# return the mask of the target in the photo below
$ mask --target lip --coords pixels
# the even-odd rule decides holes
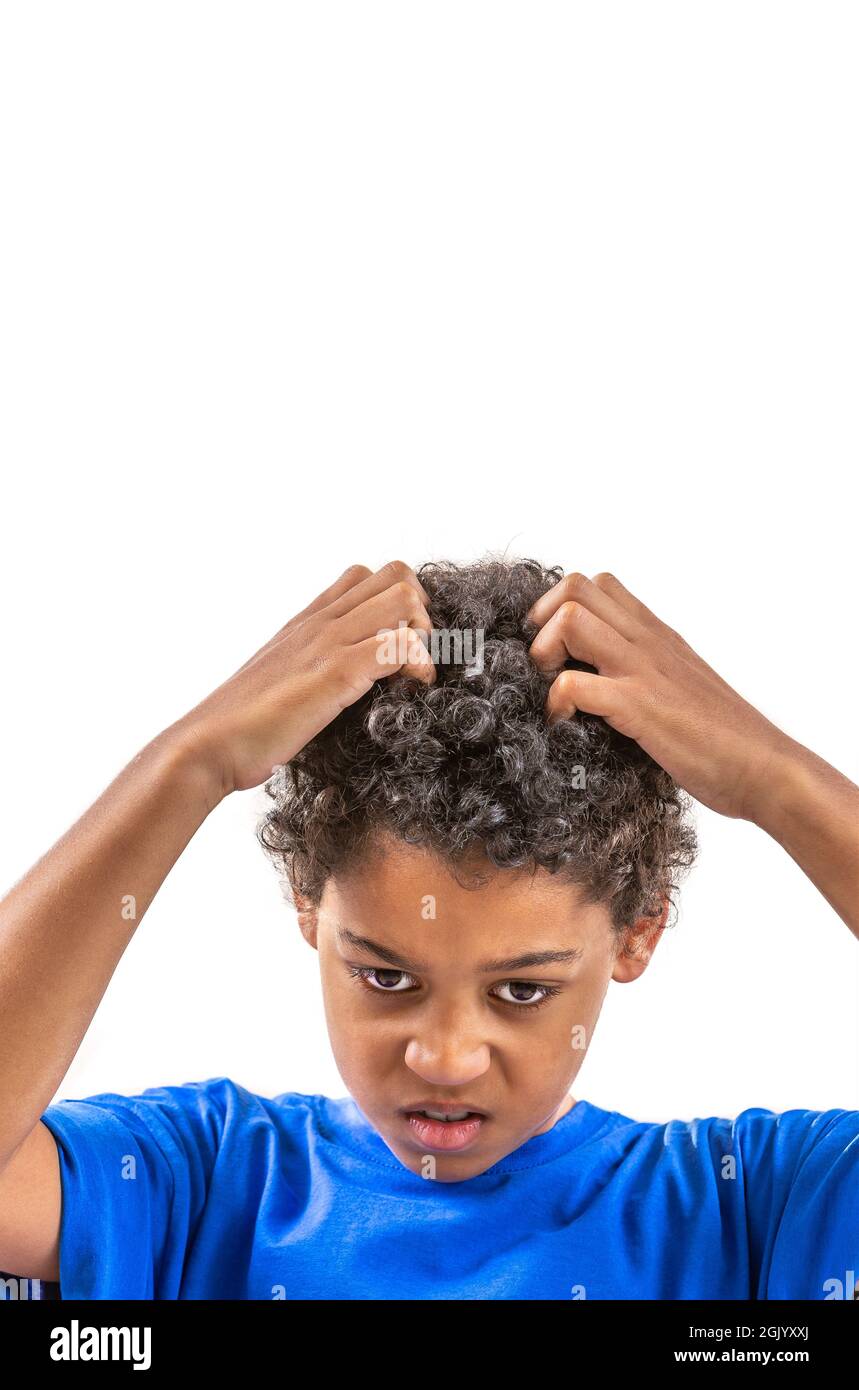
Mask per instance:
[[[473,1114],[479,1115],[484,1119],[489,1117],[489,1113],[467,1101],[457,1100],[440,1101],[424,1098],[401,1108],[400,1113],[407,1116],[413,1112],[423,1110],[432,1110],[448,1115],[465,1110]]]
[[[448,1122],[429,1119],[413,1111],[405,1111],[403,1117],[412,1137],[419,1145],[422,1151],[431,1150],[442,1152],[459,1152],[471,1146],[479,1137],[488,1117],[482,1112],[472,1112],[465,1120]],[[432,1109],[443,1109],[433,1105]]]

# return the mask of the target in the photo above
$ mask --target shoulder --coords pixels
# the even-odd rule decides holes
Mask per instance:
[[[743,1111],[732,1121],[721,1120],[712,1122],[734,1151],[741,1155],[747,1167],[757,1171],[768,1170],[789,1182],[807,1165],[832,1164],[842,1159],[850,1166],[859,1165],[859,1111],[842,1108],[819,1110],[800,1108],[779,1112],[760,1107],[752,1107]]]
[[[612,1131],[634,1139],[657,1138],[666,1143],[692,1143],[703,1134],[740,1137],[748,1143],[779,1143],[816,1142],[825,1137],[837,1134],[843,1137],[859,1134],[859,1110],[835,1108],[824,1111],[800,1108],[780,1112],[762,1107],[748,1107],[733,1117],[716,1115],[660,1120],[638,1120],[616,1111],[604,1112],[610,1118]]]
[[[830,1161],[842,1155],[849,1165],[859,1164],[859,1110],[835,1108],[824,1111],[798,1108],[780,1112],[762,1107],[748,1107],[733,1117],[715,1115],[663,1120],[637,1120],[616,1111],[606,1112],[606,1124],[598,1138],[624,1152],[634,1150],[639,1159],[645,1152],[664,1164],[685,1159],[724,1160],[732,1157],[747,1170],[766,1170],[791,1178],[799,1166],[821,1157]]]
[[[78,1098],[67,1098],[54,1102],[54,1107],[83,1105],[98,1106],[107,1109],[159,1108],[185,1111],[216,1112],[226,1117],[236,1110],[243,1111],[272,1106],[290,1109],[313,1106],[322,1097],[298,1092],[286,1092],[270,1098],[247,1087],[226,1075],[212,1078],[153,1086],[136,1093],[101,1092]]]
[[[275,1127],[283,1131],[302,1127],[313,1120],[320,1097],[295,1091],[269,1098],[224,1075],[200,1080],[149,1087],[138,1093],[128,1094],[106,1091],[79,1098],[67,1098],[50,1105],[41,1118],[58,1140],[101,1132],[107,1135],[117,1132],[117,1125],[141,1139],[153,1140],[168,1156],[192,1148],[213,1157],[221,1147],[244,1141],[258,1129]]]
[[[647,1201],[666,1199],[693,1210],[703,1200],[714,1199],[723,1212],[741,1211],[754,1240],[761,1246],[772,1233],[784,1227],[846,1223],[852,1211],[855,1225],[856,1194],[859,1189],[859,1111],[837,1108],[822,1111],[798,1108],[782,1112],[751,1106],[732,1118],[717,1115],[660,1121],[639,1121],[612,1111],[597,1138],[602,1160],[608,1163],[618,1180]]]

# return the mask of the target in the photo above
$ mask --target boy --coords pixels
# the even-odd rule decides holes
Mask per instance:
[[[610,981],[633,981],[647,966],[666,923],[673,889],[696,855],[688,798],[760,825],[788,850],[855,934],[859,935],[859,789],[749,706],[678,636],[615,580],[489,558],[473,565],[352,567],[208,698],[144,748],[93,807],[0,904],[0,985],[5,1063],[0,1098],[0,1269],[61,1284],[62,1297],[302,1299],[851,1298],[859,1256],[859,1111],[745,1111],[735,1120],[640,1122],[570,1094]],[[272,805],[259,827],[260,842],[280,866],[305,939],[317,950],[331,1047],[350,1096],[254,1095],[228,1078],[50,1104],[133,931],[178,855],[222,796],[265,783]],[[437,659],[437,632],[479,634],[479,660]],[[138,906],[130,925],[120,906],[129,892]]]

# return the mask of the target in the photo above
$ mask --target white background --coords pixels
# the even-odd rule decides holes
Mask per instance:
[[[781,727],[859,781],[855,580],[859,195],[856,172],[858,14],[853,4],[488,4],[40,3],[30,0],[0,10],[0,151],[3,751],[0,892],[8,890],[150,738],[205,696],[350,563],[476,558],[492,549],[592,573],[609,568]],[[574,1094],[643,1119],[737,1114],[745,1107],[859,1108],[858,943],[785,852],[756,827],[698,810],[701,856],[683,891],[680,918],[637,985],[612,987]],[[227,1076],[259,1092],[345,1092],[329,1052],[316,966],[253,833],[263,794],[248,791],[219,806],[172,871],[126,952],[57,1098]]]

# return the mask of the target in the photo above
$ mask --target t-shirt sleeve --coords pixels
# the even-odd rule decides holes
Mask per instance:
[[[757,1299],[852,1300],[859,1275],[859,1111],[836,1109],[820,1112],[796,1109],[781,1114],[754,1108],[743,1112],[735,1122],[735,1133],[743,1163],[750,1247],[758,1274]]]
[[[83,1298],[172,1299],[178,1297],[186,1251],[202,1212],[223,1129],[225,1077],[208,1081],[153,1088],[133,1097],[108,1092],[78,1100],[62,1100],[49,1106],[41,1118],[57,1141],[62,1189],[60,1245],[60,1290],[62,1299]]]

